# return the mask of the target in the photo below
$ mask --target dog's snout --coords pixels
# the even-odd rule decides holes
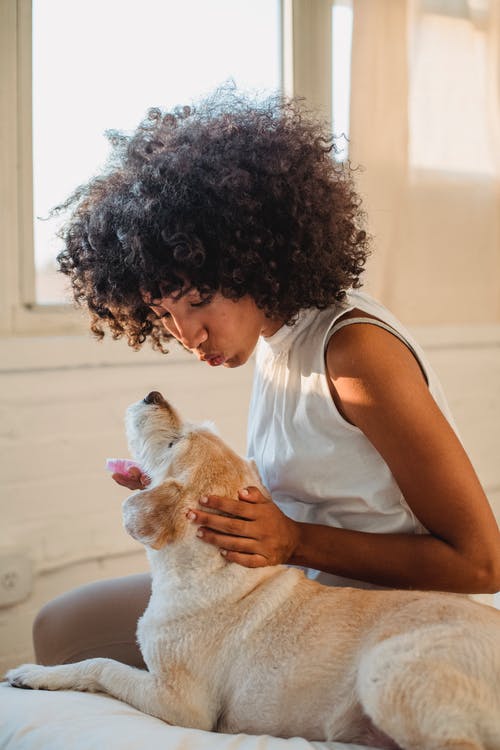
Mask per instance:
[[[161,393],[157,391],[152,391],[143,399],[146,404],[150,404],[163,405],[166,403]]]

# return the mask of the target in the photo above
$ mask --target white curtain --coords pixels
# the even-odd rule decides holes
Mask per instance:
[[[358,175],[358,185],[363,196],[375,253],[368,266],[367,288],[409,324],[499,323],[500,319],[500,1],[491,0],[354,0],[351,97],[350,163],[364,168]]]

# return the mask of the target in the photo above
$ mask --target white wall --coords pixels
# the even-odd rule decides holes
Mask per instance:
[[[121,502],[128,491],[115,485],[103,469],[106,456],[127,456],[122,416],[127,405],[154,389],[161,390],[186,416],[195,419],[215,419],[222,436],[242,454],[245,449],[245,431],[252,365],[233,370],[211,369],[175,348],[166,357],[151,351],[132,352],[121,342],[96,343],[89,338],[4,339],[0,381],[1,515],[0,550],[13,549],[25,550],[34,564],[34,584],[31,596],[22,604],[0,609],[0,672],[31,657],[31,623],[41,605],[56,595],[84,582],[147,570],[143,548],[125,533],[121,525]],[[500,326],[473,326],[458,328],[414,328],[444,384],[466,447],[500,519],[500,464],[497,459],[500,436]]]

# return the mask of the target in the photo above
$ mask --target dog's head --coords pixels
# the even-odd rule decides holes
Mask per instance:
[[[130,453],[146,472],[154,478],[172,458],[174,445],[181,439],[183,432],[183,423],[177,412],[163,397],[158,391],[152,391],[144,399],[131,405],[126,411],[126,430]]]
[[[189,507],[197,507],[201,497],[208,494],[216,494],[237,498],[238,490],[249,484],[261,484],[254,466],[244,460],[230,449],[215,433],[209,422],[200,425],[183,422],[176,410],[156,390],[128,408],[126,416],[127,437],[131,454],[152,480],[149,488],[135,493],[123,503],[123,515],[125,528],[137,540],[154,549],[160,549],[168,542],[195,535],[196,528],[186,520],[186,513]]]

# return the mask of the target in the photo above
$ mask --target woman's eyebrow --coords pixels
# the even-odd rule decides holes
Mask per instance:
[[[166,294],[161,298],[155,298],[145,303],[151,308],[155,307],[162,311],[165,311],[163,304],[165,300],[170,300],[174,303],[176,303],[180,300],[185,297],[189,300],[194,297],[200,300],[203,296],[195,286],[185,287],[185,288],[172,291]]]
[[[193,293],[197,293],[198,291],[195,287],[191,286],[186,286],[186,287],[167,290],[166,291],[162,299],[171,298],[175,302],[188,295]]]

